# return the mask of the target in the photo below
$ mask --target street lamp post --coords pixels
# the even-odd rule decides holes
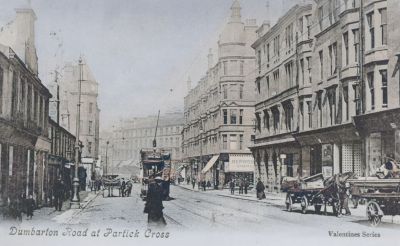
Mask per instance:
[[[79,161],[80,163],[79,157],[80,145],[79,141],[80,127],[80,113],[81,97],[82,75],[82,59],[80,56],[79,61],[79,70],[78,91],[78,97],[77,108],[76,127],[76,131],[75,152],[75,172],[73,182],[73,193],[70,205],[71,208],[80,208],[79,186],[79,179],[78,175]]]
[[[109,141],[107,141],[106,144],[106,162],[105,175],[109,174],[108,173],[108,149]]]
[[[200,154],[199,158],[200,168],[198,169],[200,181],[204,181],[202,180],[201,179],[203,166],[202,149],[203,146],[202,145],[203,140],[202,139],[203,130],[202,121],[200,124],[199,133],[200,149]]]

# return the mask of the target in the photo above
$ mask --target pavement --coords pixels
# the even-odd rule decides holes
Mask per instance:
[[[57,211],[54,207],[42,207],[38,209],[34,210],[34,216],[29,221],[26,217],[26,214],[23,214],[23,219],[20,225],[25,225],[46,224],[53,223],[62,224],[67,222],[78,214],[90,204],[97,196],[101,194],[101,192],[81,191],[79,194],[81,202],[80,205],[80,209],[71,209],[69,200],[63,202],[61,211]],[[15,221],[12,219],[7,219],[0,222],[9,222]]]
[[[285,204],[286,194],[285,192],[277,193],[269,192],[265,192],[266,198],[261,200],[257,199],[255,189],[249,190],[247,194],[239,194],[238,189],[236,189],[234,194],[231,194],[229,189],[218,190],[210,189],[206,189],[206,191],[200,190],[196,186],[193,190],[192,185],[182,183],[179,185],[175,185],[181,188],[195,192],[200,192],[218,196],[227,197],[235,199],[245,200],[255,202],[263,203],[280,207],[285,208],[286,206]],[[359,204],[357,208],[350,206],[351,216],[345,216],[355,220],[366,220],[366,204],[363,205]],[[400,214],[395,216],[383,216],[381,221],[387,223],[400,224]],[[293,209],[301,209],[300,204],[296,204]],[[327,212],[331,214],[332,210],[331,207],[327,206]],[[314,210],[313,207],[309,207],[310,210]]]

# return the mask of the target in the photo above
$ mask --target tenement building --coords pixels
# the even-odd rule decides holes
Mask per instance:
[[[108,146],[102,147],[103,151],[107,150],[109,172],[121,173],[121,169],[128,169],[131,174],[137,174],[140,160],[140,151],[144,148],[153,148],[153,140],[156,139],[156,148],[162,148],[170,152],[171,156],[171,162],[173,166],[181,162],[181,143],[182,141],[181,132],[183,128],[183,116],[182,112],[172,112],[161,115],[158,120],[158,116],[137,117],[130,119],[123,120],[120,125],[113,129],[112,136],[104,139],[101,142],[109,141]],[[105,152],[101,154],[105,157]],[[103,136],[107,137],[107,133]]]
[[[255,157],[256,171],[257,176],[271,189],[279,185],[281,176],[296,176],[300,169],[301,149],[293,134],[299,131],[298,126],[305,123],[298,116],[299,112],[305,101],[310,99],[311,89],[311,76],[310,71],[312,59],[312,42],[310,33],[312,5],[297,5],[291,8],[271,29],[268,22],[264,23],[257,31],[258,39],[252,46],[255,50],[257,61],[257,77],[255,83],[256,88],[255,121],[256,133],[254,143],[251,147]]]
[[[31,8],[16,9],[16,18],[0,29],[0,207],[15,203],[18,197],[32,195],[39,207],[47,202],[49,188],[46,184],[48,163],[47,158],[50,151],[50,140],[48,136],[48,123],[49,99],[51,95],[48,90],[42,83],[38,76],[38,62],[35,45],[34,24],[37,17]]]
[[[183,139],[182,148],[186,171],[186,177],[200,181],[210,181],[215,188],[220,187],[232,179],[247,178],[249,182],[253,182],[254,160],[250,151],[247,147],[251,142],[251,137],[254,132],[254,98],[253,94],[254,88],[254,83],[251,77],[254,76],[255,59],[254,52],[250,46],[255,41],[257,28],[255,20],[248,20],[244,24],[241,19],[241,8],[238,0],[233,2],[230,18],[219,38],[218,47],[218,59],[214,66],[212,53],[208,57],[209,66],[206,74],[192,90],[189,86],[189,91],[184,100],[184,115],[185,121],[182,135]]]
[[[80,64],[67,63],[62,71],[62,76],[59,83],[60,103],[59,121],[61,126],[76,136],[76,122],[77,116],[78,92],[79,80],[82,79],[81,86],[80,119],[79,125],[80,129],[80,134],[79,139],[82,144],[82,163],[86,170],[87,177],[91,177],[95,167],[99,154],[99,117],[100,111],[97,100],[98,98],[98,84],[87,62],[83,59],[82,63]]]
[[[395,12],[400,9],[398,1],[358,0],[317,0],[311,5],[298,5],[293,8],[273,27],[253,45],[258,59],[260,75],[256,80],[257,90],[256,117],[257,121],[255,142],[252,147],[260,177],[267,182],[278,176],[308,176],[320,173],[327,177],[337,173],[354,172],[360,176],[373,175],[378,167],[385,163],[385,157],[393,154],[396,160],[400,158],[399,137],[400,90],[399,85],[399,46],[397,41],[399,29],[395,24]],[[279,55],[283,56],[278,62],[269,55],[274,53],[276,35],[282,46],[279,50]],[[290,41],[293,34],[294,38],[295,55],[290,58]],[[294,58],[294,77],[292,83],[290,63]],[[264,45],[274,50],[263,53]],[[292,21],[294,26],[292,35],[289,26]],[[296,89],[291,91],[291,82]],[[276,92],[276,87],[283,88]],[[281,65],[280,70],[275,66]],[[282,80],[275,80],[278,76]],[[273,150],[271,154],[268,149]]]
[[[49,117],[49,125],[48,129],[49,133],[48,135],[51,140],[51,150],[48,156],[48,165],[47,170],[48,176],[46,180],[47,185],[49,188],[49,205],[53,206],[54,199],[54,193],[53,188],[56,182],[59,177],[64,183],[67,191],[72,187],[72,181],[74,173],[73,169],[75,160],[75,136],[62,127]],[[70,192],[66,192],[65,199],[70,198]]]

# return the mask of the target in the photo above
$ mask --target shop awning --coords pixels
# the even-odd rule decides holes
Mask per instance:
[[[214,155],[209,161],[206,165],[201,172],[204,173],[205,173],[214,165],[217,160],[219,156],[220,155]]]
[[[229,157],[229,162],[225,164],[225,172],[254,172],[254,166],[255,168],[254,160],[253,156],[250,154],[230,154]]]

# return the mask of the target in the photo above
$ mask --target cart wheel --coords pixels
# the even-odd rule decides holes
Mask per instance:
[[[319,214],[321,211],[321,209],[322,205],[314,205],[315,211],[315,212]]]
[[[301,199],[301,203],[302,213],[305,214],[307,213],[308,201],[306,196],[303,196]]]
[[[286,207],[288,212],[292,212],[292,210],[293,202],[290,194],[288,193],[286,197]]]
[[[382,216],[380,213],[380,209],[379,205],[375,202],[374,201],[370,201],[367,206],[366,212],[369,221],[372,226],[377,226],[380,224]]]

